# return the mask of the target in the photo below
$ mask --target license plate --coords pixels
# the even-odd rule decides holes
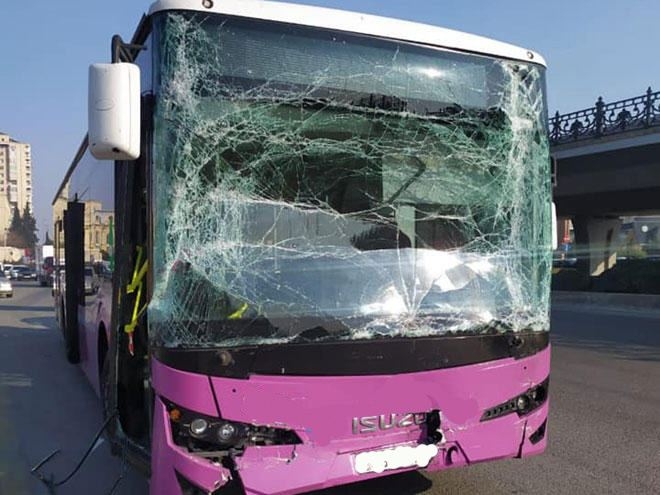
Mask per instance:
[[[427,466],[430,462],[438,453],[438,447],[435,445],[422,445],[413,446],[399,446],[383,450],[362,452],[356,455],[354,459],[354,468],[356,472],[360,474],[373,473],[381,473],[384,471],[405,468],[415,467],[422,468]]]

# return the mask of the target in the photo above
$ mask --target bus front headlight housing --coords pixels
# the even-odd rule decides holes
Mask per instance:
[[[486,421],[501,417],[515,412],[520,416],[526,415],[539,407],[546,401],[548,394],[549,378],[546,378],[543,382],[529,389],[525,392],[503,403],[485,410],[480,421]]]
[[[164,400],[167,408],[173,439],[176,444],[187,449],[192,452],[219,452],[232,450],[238,453],[247,446],[285,445],[290,445],[302,443],[298,435],[292,430],[267,426],[256,425],[227,420],[217,417],[213,417],[191,411]]]

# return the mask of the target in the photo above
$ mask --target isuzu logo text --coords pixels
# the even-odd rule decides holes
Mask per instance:
[[[426,420],[426,413],[416,413],[398,414],[393,413],[389,414],[384,414],[377,416],[354,417],[352,421],[352,430],[353,434],[362,434],[375,432],[379,430],[386,430],[424,424]]]

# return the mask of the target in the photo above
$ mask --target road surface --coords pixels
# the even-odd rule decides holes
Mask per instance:
[[[563,306],[553,309],[553,348],[551,385],[550,446],[544,455],[530,459],[498,461],[434,474],[410,473],[318,492],[314,495],[337,495],[546,494],[602,494],[607,493],[660,494],[660,318],[658,314],[591,307]],[[61,336],[55,327],[49,289],[39,287],[33,282],[16,283],[14,299],[0,299],[0,495],[49,494],[48,490],[29,473],[29,468],[55,449],[62,450],[43,470],[59,479],[73,467],[102,422],[98,400],[80,370],[65,361]],[[122,471],[121,461],[110,456],[107,444],[101,443],[72,481],[56,490],[57,495],[106,494]],[[115,494],[147,494],[148,483],[129,467]]]

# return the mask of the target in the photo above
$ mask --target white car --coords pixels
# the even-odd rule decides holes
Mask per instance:
[[[6,279],[0,278],[0,296],[5,297],[13,297],[13,288],[11,283],[10,280]]]
[[[3,269],[4,275],[6,278],[10,278],[10,273],[14,266],[13,264],[4,264]]]
[[[96,278],[92,267],[87,267],[87,265],[84,269],[84,290],[86,295],[93,294],[97,291],[97,287]]]

